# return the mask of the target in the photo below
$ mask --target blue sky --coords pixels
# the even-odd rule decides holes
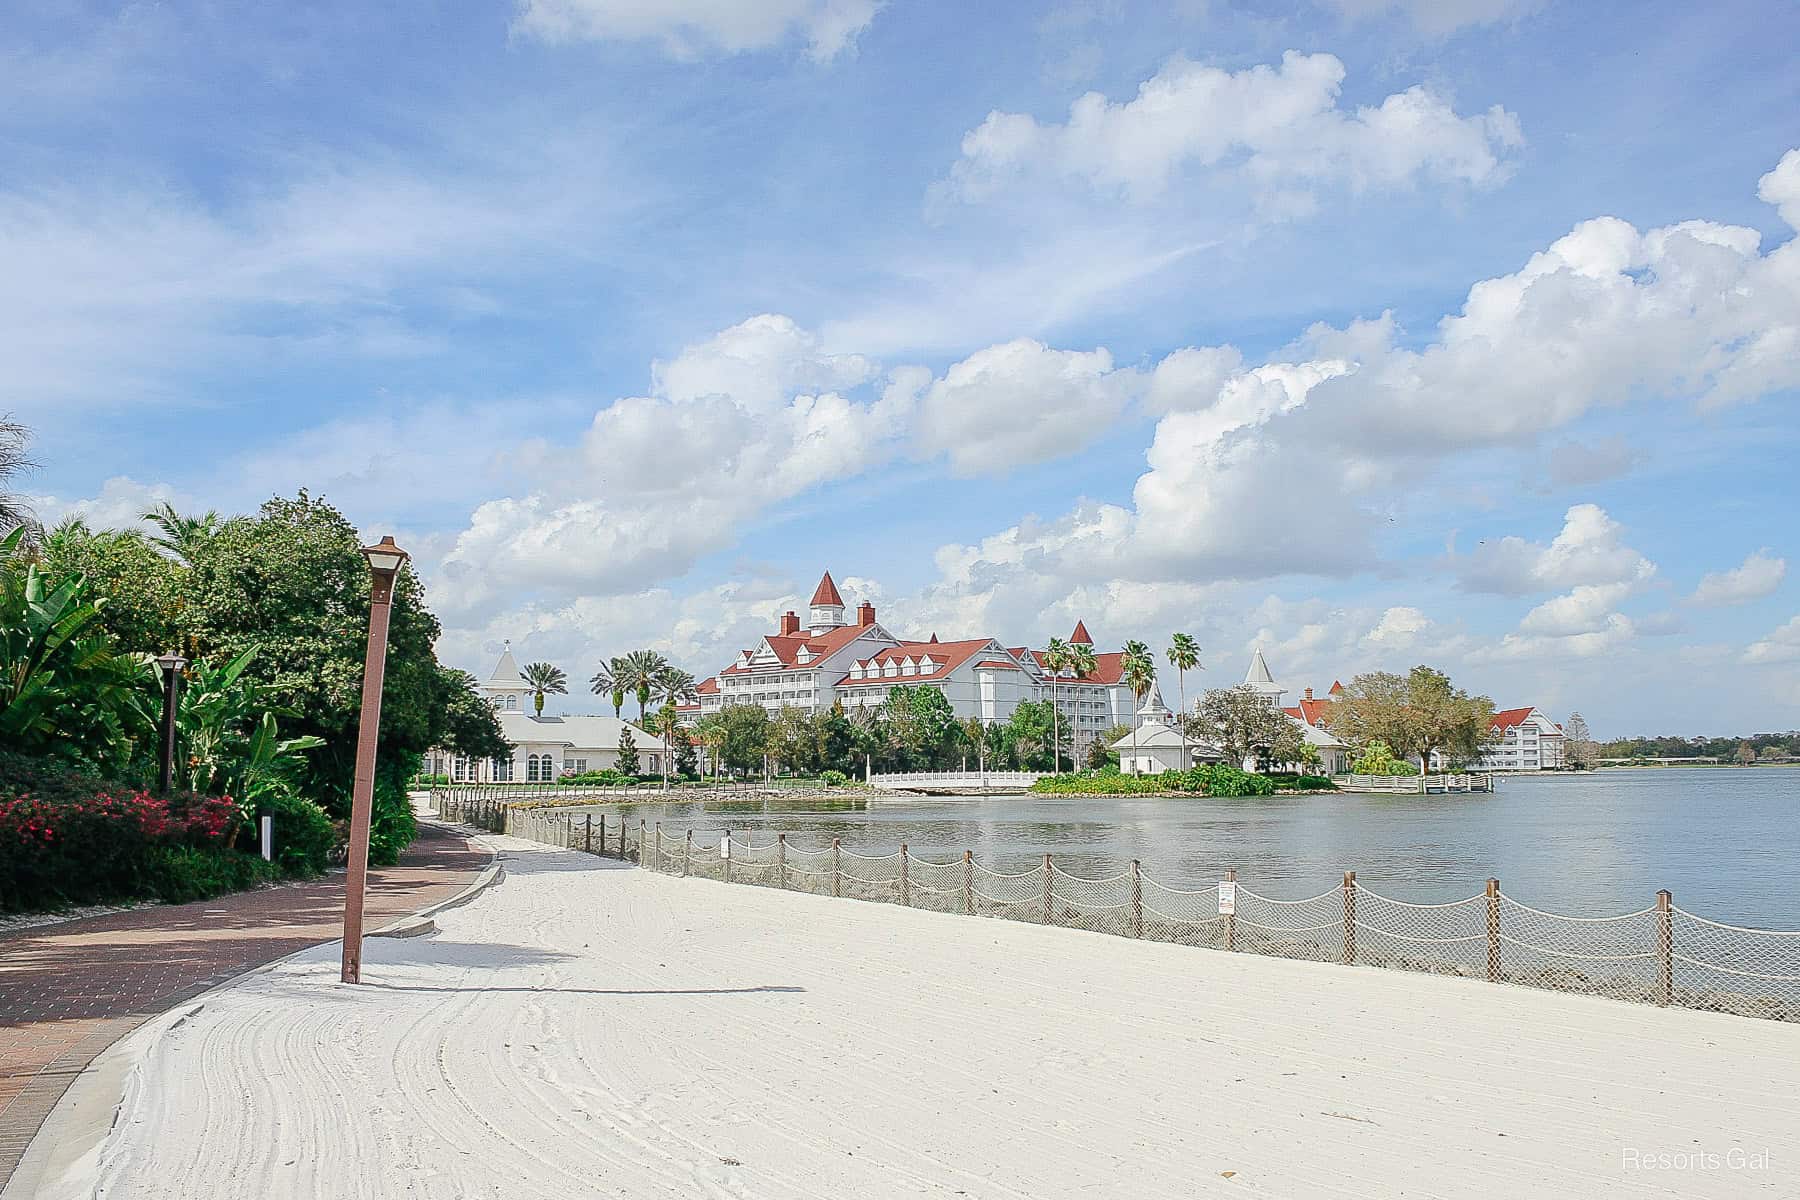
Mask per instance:
[[[8,352],[0,406],[35,428],[42,471],[27,483],[42,513],[121,522],[153,499],[232,510],[305,486],[415,550],[446,628],[442,657],[483,671],[505,638],[584,677],[595,658],[650,643],[704,675],[805,595],[826,566],[901,631],[1040,642],[1084,617],[1102,642],[1199,636],[1211,684],[1234,680],[1257,643],[1294,688],[1428,660],[1503,703],[1582,711],[1599,733],[1790,728],[1800,721],[1800,595],[1788,577],[1800,332],[1800,80],[1790,68],[1800,17],[1794,6],[1326,0],[1318,5],[1065,3],[969,5],[917,0],[499,0],[399,6],[25,3],[0,14],[0,302]]]

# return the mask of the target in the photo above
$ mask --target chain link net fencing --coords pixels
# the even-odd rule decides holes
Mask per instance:
[[[1446,903],[1414,903],[1380,895],[1347,875],[1342,885],[1303,900],[1262,896],[1233,881],[1191,891],[1164,886],[1137,867],[1100,879],[1067,873],[1047,854],[1039,866],[1020,872],[995,871],[969,854],[947,859],[913,854],[905,847],[886,855],[864,855],[837,844],[802,845],[781,834],[761,844],[723,830],[669,832],[641,821],[507,806],[503,799],[441,797],[442,816],[553,846],[619,858],[659,873],[893,904],[939,912],[1022,921],[1217,950],[1437,974],[1784,1021],[1800,1021],[1800,932],[1771,931],[1715,922],[1674,906],[1666,892],[1651,907],[1613,916],[1577,917],[1547,912],[1513,900],[1491,884],[1488,893]]]

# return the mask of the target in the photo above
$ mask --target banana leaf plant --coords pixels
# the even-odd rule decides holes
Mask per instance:
[[[86,600],[86,579],[78,573],[53,584],[38,562],[27,560],[21,552],[25,530],[15,529],[0,540],[0,743],[27,753],[73,760],[103,771],[125,769],[142,740],[155,734],[155,675],[148,655],[120,653],[96,622],[105,600]]]
[[[272,703],[270,687],[244,675],[259,650],[253,645],[220,667],[203,662],[196,663],[181,694],[177,711],[177,766],[187,787],[199,793],[231,795],[241,803],[251,803],[273,788],[286,786],[302,752],[325,744],[323,739],[312,735],[283,739],[278,736],[278,716],[293,715]]]

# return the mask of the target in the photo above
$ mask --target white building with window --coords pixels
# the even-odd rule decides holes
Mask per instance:
[[[521,677],[508,643],[482,692],[493,705],[504,737],[514,745],[511,758],[474,760],[439,749],[426,756],[423,773],[448,775],[454,782],[551,782],[562,776],[616,767],[622,734],[628,729],[639,755],[639,775],[660,775],[667,750],[663,740],[634,724],[609,715],[535,716],[532,688]]]
[[[977,718],[990,724],[1007,721],[1021,702],[1051,700],[1054,687],[1056,706],[1073,732],[1072,745],[1077,757],[1107,728],[1128,723],[1136,705],[1121,681],[1121,653],[1097,654],[1095,671],[1079,678],[1066,670],[1052,680],[1041,651],[1008,646],[991,636],[945,642],[933,635],[923,641],[901,639],[877,621],[874,605],[866,601],[856,607],[854,624],[846,618],[846,603],[828,571],[812,596],[805,625],[795,611],[781,614],[777,629],[698,686],[697,702],[682,707],[683,716],[691,721],[735,704],[757,704],[774,713],[787,705],[818,713],[841,703],[848,712],[881,705],[894,686],[926,686],[942,691],[959,719]],[[1069,641],[1093,647],[1085,625],[1078,622]]]
[[[1485,771],[1526,771],[1559,769],[1565,765],[1565,737],[1563,729],[1535,707],[1530,706],[1497,712],[1490,725],[1498,739],[1477,764],[1477,769]]]

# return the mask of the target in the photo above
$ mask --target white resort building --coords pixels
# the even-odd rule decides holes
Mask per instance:
[[[940,641],[934,633],[924,641],[903,639],[879,623],[874,606],[866,601],[856,607],[854,624],[846,616],[846,605],[829,572],[824,573],[811,599],[805,624],[793,610],[782,614],[775,629],[698,687],[698,703],[682,707],[690,721],[734,704],[758,704],[773,712],[789,704],[808,711],[824,711],[841,702],[847,711],[881,705],[893,686],[929,686],[942,692],[959,719],[977,718],[989,724],[1007,721],[1021,702],[1050,699],[1053,687],[1057,706],[1073,730],[1072,747],[1077,759],[1104,730],[1131,720],[1136,704],[1121,680],[1120,653],[1095,653],[1095,671],[1078,678],[1066,670],[1054,676],[1043,664],[1044,651],[1010,646],[993,637]],[[1094,643],[1083,622],[1078,622],[1068,641],[1093,648]]]
[[[1481,759],[1477,769],[1485,771],[1525,771],[1559,769],[1565,765],[1565,737],[1563,729],[1535,707],[1529,706],[1495,713],[1491,726],[1498,739]]]
[[[640,775],[660,775],[667,750],[662,740],[639,726],[609,715],[534,715],[533,689],[521,676],[508,643],[482,692],[493,706],[504,737],[514,745],[511,758],[473,760],[441,750],[426,755],[423,773],[448,776],[453,782],[551,782],[564,775],[616,767],[622,733],[628,729],[638,752]]]

